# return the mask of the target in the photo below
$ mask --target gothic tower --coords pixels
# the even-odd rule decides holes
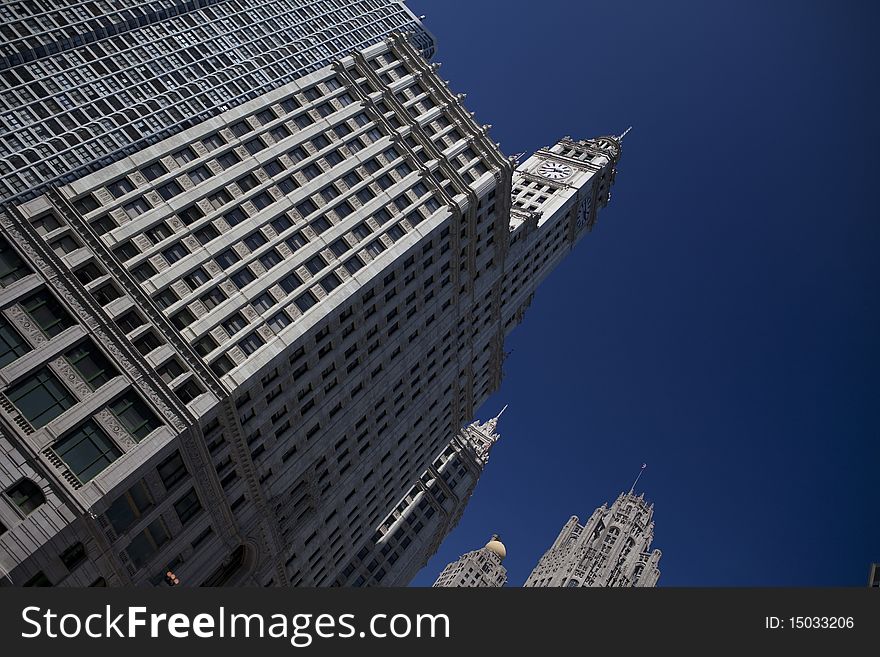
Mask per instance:
[[[526,581],[524,587],[655,587],[660,574],[658,567],[661,551],[650,547],[653,539],[653,504],[646,503],[643,493],[638,495],[631,491],[620,495],[610,508],[604,504],[596,510],[585,524],[581,525],[575,515],[569,519],[550,548],[543,556]]]

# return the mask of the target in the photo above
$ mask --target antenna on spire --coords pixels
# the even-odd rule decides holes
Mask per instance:
[[[494,419],[497,421],[508,407],[508,404],[505,404],[503,408],[502,408]]]
[[[632,127],[633,126],[629,126],[622,134],[617,137],[617,142],[622,142],[625,136],[631,131]]]
[[[643,463],[639,472],[629,492],[631,494],[633,493],[634,489],[640,478],[647,466],[646,463]]]

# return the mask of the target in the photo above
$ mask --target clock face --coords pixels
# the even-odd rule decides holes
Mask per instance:
[[[579,206],[576,221],[576,230],[579,231],[585,226],[589,219],[591,212],[591,197],[587,196]]]
[[[537,173],[542,176],[552,180],[561,180],[570,176],[573,171],[570,166],[556,162],[549,161],[545,161],[538,168]]]

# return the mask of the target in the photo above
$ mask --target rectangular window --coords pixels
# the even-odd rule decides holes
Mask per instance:
[[[174,508],[182,525],[184,526],[202,510],[202,506],[194,489],[191,489],[174,504]]]
[[[15,360],[20,356],[30,351],[30,347],[25,342],[14,328],[2,317],[0,317],[0,367],[7,365]]]
[[[17,253],[4,238],[0,238],[0,285],[5,287],[31,273],[31,269],[27,266]]]
[[[86,382],[93,391],[108,381],[118,375],[118,371],[91,340],[87,340],[64,353],[64,357]]]
[[[183,461],[179,451],[174,451],[176,452],[160,463],[157,467],[157,471],[161,479],[166,490],[170,492],[177,484],[188,476],[188,472]]]
[[[161,425],[155,413],[133,392],[129,392],[109,405],[110,410],[137,441],[141,440]]]
[[[77,401],[48,368],[44,368],[13,386],[6,393],[8,398],[28,420],[36,428],[40,428],[60,415]]]
[[[88,482],[123,454],[117,446],[98,426],[94,421],[90,420],[66,434],[52,446],[53,450],[83,484]]]
[[[141,568],[147,564],[161,547],[171,539],[161,519],[157,519],[133,539],[126,550],[130,559],[137,568]]]
[[[73,320],[57,299],[45,290],[41,290],[21,301],[20,305],[47,337],[53,337],[74,324]]]
[[[117,534],[123,533],[152,507],[152,501],[143,482],[138,482],[127,491],[121,495],[110,505],[104,514]]]

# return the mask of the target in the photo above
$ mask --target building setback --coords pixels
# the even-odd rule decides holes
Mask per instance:
[[[0,223],[0,565],[15,585],[155,585],[172,568],[183,585],[400,585],[432,552],[464,508],[494,435],[474,425],[458,433],[501,382],[504,338],[522,318],[538,284],[590,229],[609,198],[621,141],[613,137],[582,141],[565,138],[514,167],[474,120],[407,37],[394,36],[278,86],[28,201],[4,205]],[[423,496],[408,501],[415,481]]]
[[[620,495],[610,508],[604,504],[595,511],[586,523],[581,525],[577,517],[572,516],[526,580],[525,587],[655,587],[659,578],[658,562],[661,556],[660,550],[651,548],[653,537],[653,505],[646,502],[643,494],[636,495],[631,491]]]
[[[506,549],[497,535],[493,535],[489,542],[481,549],[466,553],[457,560],[447,565],[432,586],[437,588],[452,587],[465,587],[480,588],[503,587],[507,580],[507,572],[502,563],[506,555]]]

